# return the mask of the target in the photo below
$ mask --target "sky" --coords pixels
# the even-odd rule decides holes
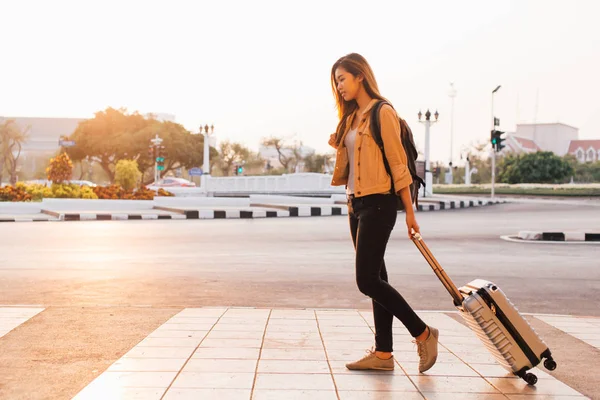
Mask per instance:
[[[306,0],[302,1],[105,0],[67,1],[0,0],[0,116],[92,118],[95,112],[111,107],[132,111],[175,114],[176,121],[195,132],[200,124],[214,124],[217,140],[240,141],[256,151],[263,137],[276,136],[300,141],[320,152],[332,150],[326,144],[338,121],[330,84],[331,65],[340,57],[353,51],[364,55],[374,71],[381,93],[391,101],[401,117],[407,120],[421,149],[424,145],[424,126],[417,121],[418,110],[440,111],[439,121],[431,127],[431,160],[449,161],[451,122],[453,113],[453,159],[459,163],[461,150],[490,138],[492,89],[501,86],[494,99],[494,114],[500,119],[502,131],[514,131],[517,123],[562,122],[579,128],[580,139],[600,139],[600,23],[600,2],[593,0],[503,0],[359,1]],[[451,81],[455,85],[454,114],[448,92]]]

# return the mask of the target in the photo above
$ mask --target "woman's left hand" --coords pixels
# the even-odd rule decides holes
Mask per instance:
[[[407,212],[406,215],[406,223],[408,231],[408,235],[409,239],[413,239],[413,234],[418,233],[420,233],[420,228],[416,220],[415,213],[413,212]]]

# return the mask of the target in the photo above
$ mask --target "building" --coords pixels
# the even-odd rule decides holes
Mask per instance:
[[[516,136],[514,134],[510,134],[506,136],[505,147],[506,145],[505,151],[519,154],[524,153],[530,153],[534,152],[541,151],[541,148],[531,139],[524,138]]]
[[[562,123],[542,123],[538,124],[517,124],[517,128],[515,132],[511,132],[506,135],[505,147],[501,153],[514,153],[518,154],[529,153],[540,151],[550,151],[561,157],[570,154],[576,156],[579,162],[594,162],[600,160],[600,139],[596,140],[580,140],[578,128]]]
[[[27,132],[27,139],[23,145],[19,161],[20,169],[24,176],[31,176],[42,170],[46,167],[48,159],[56,154],[60,149],[59,139],[63,136],[70,136],[77,128],[80,122],[85,121],[87,118],[55,118],[33,117],[4,117],[0,116],[0,125],[9,120],[14,120],[17,125],[22,131]],[[175,121],[175,115],[164,113],[149,113],[144,116],[148,118],[152,117],[160,121]]]
[[[279,154],[276,148],[272,146],[265,146],[261,144],[259,148],[259,154],[262,159],[272,168],[278,168],[282,167],[282,166],[279,160]],[[298,147],[300,157],[303,158],[315,152],[314,148],[306,146],[299,144]],[[294,156],[294,152],[292,148],[287,147],[281,150],[283,156],[287,158],[291,158]],[[302,172],[303,168],[303,163],[301,162],[296,166],[296,172]]]
[[[600,161],[600,140],[572,140],[569,146],[568,153],[574,155],[580,163],[589,162],[596,162]]]
[[[9,120],[14,120],[17,126],[23,131],[27,133],[27,139],[23,145],[19,162],[21,170],[26,176],[34,173],[41,168],[45,168],[48,158],[52,157],[60,148],[59,141],[60,137],[71,135],[76,129],[79,123],[85,119],[77,118],[53,118],[31,117],[0,117],[0,125]]]

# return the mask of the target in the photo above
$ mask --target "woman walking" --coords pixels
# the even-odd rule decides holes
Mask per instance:
[[[375,330],[375,349],[359,360],[345,365],[350,370],[394,370],[392,325],[394,316],[399,319],[415,339],[420,360],[419,371],[424,372],[434,365],[437,358],[438,330],[425,324],[404,299],[389,283],[384,258],[386,246],[397,219],[397,195],[402,199],[406,213],[406,222],[409,238],[412,231],[419,232],[419,227],[416,221],[410,194],[411,175],[407,166],[407,158],[400,137],[399,119],[394,109],[388,104],[382,105],[379,115],[381,133],[385,154],[391,170],[391,177],[387,174],[383,161],[383,156],[370,131],[370,111],[378,101],[388,101],[381,96],[371,67],[361,55],[353,53],[339,59],[332,67],[331,80],[340,120],[336,132],[330,136],[329,144],[338,151],[332,181],[333,186],[346,185],[348,201],[350,231],[356,254],[356,279],[359,290],[372,299]],[[391,193],[392,183],[396,193]]]

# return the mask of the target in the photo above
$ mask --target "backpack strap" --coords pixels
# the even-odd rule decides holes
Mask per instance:
[[[395,195],[394,184],[390,166],[386,157],[384,149],[384,144],[381,135],[381,129],[379,117],[381,108],[384,104],[390,104],[385,101],[379,101],[372,107],[370,119],[371,129],[371,133],[382,154],[385,169],[391,179],[391,187],[390,192]]]
[[[373,138],[381,151],[384,164],[386,171],[391,179],[391,186],[390,193],[395,194],[394,183],[390,167],[386,155],[385,157],[384,144],[381,135],[381,129],[379,116],[381,107],[386,104],[390,105],[385,101],[379,101],[372,107],[370,122],[371,120],[371,131]],[[412,147],[416,149],[416,147],[412,138],[412,133],[408,125],[405,120],[400,119],[400,141],[407,139],[411,142]],[[418,182],[414,196],[414,203],[418,211],[418,190],[420,186],[425,187],[425,182],[417,173],[410,170],[409,171],[413,180],[414,181]],[[407,154],[407,157],[417,158],[417,154]],[[411,192],[411,197],[413,196]]]

